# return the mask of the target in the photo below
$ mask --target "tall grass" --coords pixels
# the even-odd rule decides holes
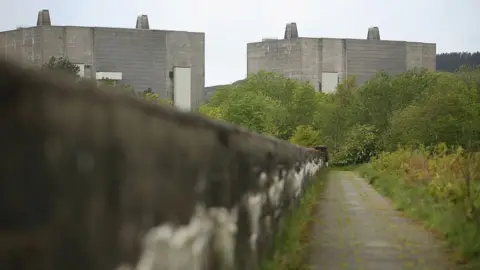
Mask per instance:
[[[292,210],[290,214],[286,218],[283,229],[277,237],[275,244],[275,251],[271,260],[264,262],[261,268],[263,270],[306,270],[311,268],[307,261],[310,251],[311,229],[311,225],[315,218],[315,210],[323,190],[326,170],[322,170],[315,181],[305,192],[298,207]]]
[[[399,210],[403,210],[407,215],[421,220],[426,226],[442,235],[454,249],[452,256],[459,264],[470,262],[471,267],[480,267],[476,262],[480,260],[480,153],[465,153],[462,148],[449,148],[444,144],[440,144],[432,151],[427,151],[423,148],[415,149],[401,148],[392,153],[382,153],[370,163],[355,169],[361,174],[383,194],[391,198]]]

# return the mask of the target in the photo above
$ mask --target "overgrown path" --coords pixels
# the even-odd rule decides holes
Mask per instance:
[[[314,226],[314,237],[312,250],[311,263],[316,267],[312,269],[333,270],[439,270],[456,269],[448,262],[447,254],[442,242],[420,225],[399,214],[387,200],[362,179],[351,172],[333,171],[329,175],[325,190],[319,205],[316,222]]]

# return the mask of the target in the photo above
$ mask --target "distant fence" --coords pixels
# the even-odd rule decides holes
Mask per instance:
[[[56,79],[1,62],[0,71],[0,269],[82,270],[137,269],[141,270],[168,269],[258,269],[260,261],[272,254],[274,239],[290,206],[295,204],[313,174],[323,166],[327,152],[299,147],[277,139],[256,134],[228,124],[210,120],[194,114],[181,113],[173,108],[150,104],[125,96],[100,91],[91,86]]]

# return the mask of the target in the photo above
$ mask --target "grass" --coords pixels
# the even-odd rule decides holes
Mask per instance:
[[[315,217],[315,210],[323,190],[326,172],[328,170],[322,170],[310,187],[305,191],[298,208],[292,209],[291,213],[287,216],[283,229],[278,235],[275,244],[275,251],[271,259],[262,264],[261,270],[303,270],[312,269],[307,260],[310,251],[311,227]]]
[[[412,164],[403,163],[395,171],[393,167],[387,168],[378,165],[378,160],[376,166],[371,164],[365,164],[354,169],[366,179],[381,193],[385,196],[391,199],[398,210],[403,211],[406,216],[420,221],[424,225],[438,236],[447,241],[451,248],[451,259],[455,261],[462,269],[480,269],[480,218],[477,213],[469,214],[471,201],[460,199],[460,195],[452,199],[453,195],[447,192],[449,198],[439,196],[436,188],[432,190],[432,186],[435,186],[435,179],[440,177],[437,172],[436,176],[426,179],[425,175],[416,170],[414,174],[410,174],[413,168]],[[450,178],[448,186],[456,185],[460,185],[458,179],[452,180]],[[392,164],[391,159],[387,163]],[[409,175],[406,175],[405,171],[408,171]],[[452,181],[458,181],[454,184]],[[430,172],[433,170],[425,170]]]

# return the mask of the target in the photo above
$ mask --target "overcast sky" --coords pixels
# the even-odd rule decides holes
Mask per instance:
[[[285,23],[296,21],[300,36],[348,38],[366,38],[367,30],[369,26],[379,26],[382,39],[404,40],[437,43],[437,52],[468,51],[480,51],[480,0],[405,0],[401,1],[385,0],[226,0],[90,0],[75,1],[55,0],[16,0],[12,1],[6,0],[0,11],[0,31],[9,30],[19,26],[32,26],[36,24],[37,12],[42,9],[50,9],[52,24],[61,25],[100,26],[117,27],[135,27],[136,17],[141,14],[148,14],[151,29],[162,29],[206,32],[206,86],[229,83],[246,76],[246,43],[259,41],[264,37],[283,37]]]

